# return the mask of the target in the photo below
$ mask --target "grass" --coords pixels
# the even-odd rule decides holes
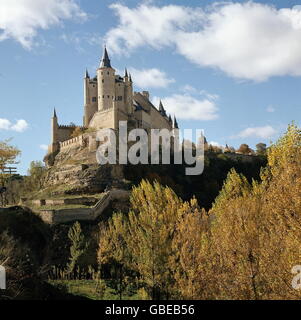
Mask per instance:
[[[113,284],[109,280],[105,282],[105,287],[102,293],[98,292],[97,288],[97,284],[96,280],[49,280],[48,282],[52,285],[58,287],[65,287],[68,293],[75,295],[80,296],[94,300],[119,300],[119,294],[111,287],[109,287]],[[140,298],[136,292],[126,292],[126,290],[123,294],[122,300],[139,300]]]

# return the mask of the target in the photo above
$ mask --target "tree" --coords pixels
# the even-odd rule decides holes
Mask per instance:
[[[241,144],[238,150],[236,151],[239,153],[247,155],[252,154],[253,150],[246,144]]]
[[[29,177],[27,178],[29,186],[28,186],[31,190],[33,189],[38,190],[42,188],[43,184],[43,179],[46,172],[46,168],[44,164],[40,161],[32,161],[30,164],[30,168],[28,169],[28,173]]]
[[[267,149],[267,145],[263,143],[258,143],[256,146],[256,154],[259,155],[266,155]]]
[[[139,186],[133,188],[131,199],[131,205],[132,209],[129,213],[128,231],[126,241],[132,257],[132,267],[140,274],[147,286],[151,291],[151,295],[153,299],[162,297],[162,295],[169,296],[172,282],[171,273],[168,262],[172,251],[172,241],[176,223],[182,202],[170,188],[161,186],[157,181],[153,184],[143,180]]]
[[[75,222],[71,228],[70,228],[68,233],[68,237],[71,242],[70,251],[70,255],[69,262],[67,267],[69,273],[73,273],[75,270],[76,265],[77,265],[80,258],[84,253],[88,247],[88,243],[85,239],[84,235],[82,232],[81,226],[79,222]]]
[[[224,205],[228,203],[229,201],[239,197],[244,196],[249,194],[251,190],[251,187],[248,181],[244,175],[237,173],[235,169],[231,169],[227,176],[227,177],[220,192],[213,205],[215,209],[219,208],[223,209]]]
[[[200,209],[195,198],[189,202],[185,202],[181,209],[182,214],[180,216],[177,222],[172,244],[173,250],[169,260],[169,267],[172,271],[175,283],[174,284],[174,291],[175,297],[183,299],[202,299],[210,297],[210,293],[208,289],[210,287],[209,280],[206,276],[210,267],[208,263],[210,261],[208,258],[209,253],[208,238],[208,229],[209,223],[205,210],[200,210]]]
[[[124,267],[130,263],[128,248],[125,240],[127,233],[127,221],[125,216],[121,213],[115,213],[109,221],[108,226],[101,229],[99,245],[98,254],[98,261],[100,265],[109,264],[117,264],[119,275],[119,287],[118,291],[120,300],[122,299],[122,295],[124,288]]]
[[[4,168],[7,165],[16,163],[16,157],[20,155],[21,151],[15,147],[8,144],[9,140],[3,140],[5,141],[0,141],[0,170]]]

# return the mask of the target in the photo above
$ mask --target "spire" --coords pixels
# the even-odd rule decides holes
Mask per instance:
[[[85,77],[86,78],[90,78],[89,74],[87,69],[86,68]]]
[[[178,129],[179,128],[178,125],[177,121],[175,116],[174,115],[173,128]]]
[[[56,111],[56,109],[54,107],[53,118],[57,118]]]
[[[125,68],[125,76],[127,79],[128,75],[127,68]]]
[[[161,100],[160,99],[159,108],[159,112],[164,116],[166,116],[166,112],[164,108]]]
[[[131,74],[129,72],[129,81],[132,82]]]
[[[110,60],[108,55],[106,47],[104,47],[104,51],[103,58],[102,58],[100,67],[103,68],[103,67],[110,68],[111,68]]]
[[[170,123],[172,123],[172,119],[170,114],[168,118],[168,119]]]

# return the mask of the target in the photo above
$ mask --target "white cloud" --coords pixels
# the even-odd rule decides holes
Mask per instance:
[[[270,138],[276,134],[278,132],[274,128],[268,125],[267,126],[259,127],[250,127],[245,129],[239,133],[236,137],[239,138],[246,138],[250,137],[266,139]]]
[[[271,5],[263,4],[249,1],[242,3],[224,2],[210,6],[205,9],[170,5],[161,7],[145,4],[140,5],[136,8],[129,8],[120,4],[111,5],[119,19],[119,25],[108,32],[106,36],[108,47],[117,53],[128,52],[136,48],[146,45],[156,49],[167,47],[173,48],[185,57],[199,66],[216,68],[235,78],[259,81],[263,81],[273,76],[281,76],[286,75],[301,76],[301,6],[278,9]]]
[[[25,120],[21,119],[23,120],[18,120],[11,128],[11,130],[19,132],[21,132],[25,131],[28,127],[28,123]]]
[[[266,111],[270,113],[271,113],[275,112],[275,108],[274,107],[270,105],[270,106],[267,107]]]
[[[171,78],[168,78],[165,72],[155,68],[149,69],[143,69],[139,70],[134,68],[129,68],[130,73],[131,73],[134,84],[141,88],[164,88],[168,86],[170,84],[175,82],[175,80]]]
[[[198,92],[198,90],[194,87],[188,84],[185,85],[180,88],[180,90],[186,93],[191,93],[193,94]]]
[[[13,124],[7,119],[1,119],[0,117],[0,130],[9,130],[18,132],[22,132],[26,130],[28,127],[28,123],[24,120],[23,119],[19,120],[14,124]]]
[[[219,117],[217,113],[218,109],[214,101],[210,101],[209,99],[198,99],[189,95],[175,94],[161,99],[164,106],[167,112],[171,114],[175,114],[178,119],[191,120],[213,120]],[[154,97],[153,102],[156,105],[158,105],[160,100],[158,97]]]
[[[44,144],[42,144],[38,147],[40,147],[40,149],[47,151],[48,149],[48,145]]]
[[[9,120],[0,118],[0,130],[9,130],[11,126],[11,122]]]
[[[11,38],[21,43],[23,47],[30,49],[33,44],[33,40],[39,29],[47,29],[55,25],[60,25],[64,19],[84,19],[88,16],[79,7],[74,0],[49,0],[45,1],[37,0],[0,0],[0,41]]]

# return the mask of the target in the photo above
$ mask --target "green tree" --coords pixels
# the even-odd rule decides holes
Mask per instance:
[[[259,155],[266,155],[267,151],[267,145],[263,143],[258,143],[256,146],[256,154]]]
[[[42,188],[43,184],[43,180],[46,172],[46,168],[42,161],[32,161],[28,170],[28,187],[32,190],[39,190]]]
[[[69,229],[68,236],[69,240],[71,241],[70,252],[69,262],[67,266],[68,272],[71,273],[75,271],[75,268],[79,261],[80,257],[84,254],[87,249],[88,245],[88,242],[86,241],[79,222],[75,222],[71,228]]]

